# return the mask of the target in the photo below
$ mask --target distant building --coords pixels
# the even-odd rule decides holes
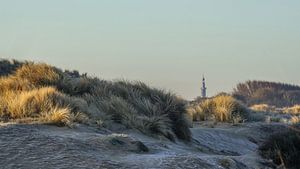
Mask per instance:
[[[207,91],[206,85],[205,78],[203,75],[202,83],[201,92],[201,96],[202,98],[206,98],[207,96],[206,89]]]

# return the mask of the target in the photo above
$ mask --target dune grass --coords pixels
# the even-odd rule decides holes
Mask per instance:
[[[29,118],[29,117],[38,119],[44,122],[57,122],[57,124],[66,123],[70,124],[72,122],[70,118],[65,118],[66,116],[71,117],[73,113],[79,113],[76,111],[86,111],[83,107],[82,102],[79,102],[80,99],[70,97],[59,92],[55,88],[51,87],[45,87],[43,88],[35,89],[28,91],[18,91],[20,92],[12,91],[7,91],[1,95],[1,109],[0,116],[9,119],[16,119]],[[61,115],[63,111],[65,116],[58,116],[58,115],[59,111]],[[49,118],[54,117],[55,113],[57,118]],[[72,119],[75,120],[75,118]]]
[[[283,113],[286,113],[294,115],[300,115],[300,105],[295,105],[291,107],[287,107],[283,109]]]
[[[259,112],[274,112],[276,111],[276,107],[275,106],[271,106],[267,104],[254,104],[256,105],[252,105],[250,108],[251,110]]]
[[[60,76],[61,71],[60,71],[54,67],[41,63],[42,64],[27,63],[29,64],[25,64],[16,70],[15,75],[18,79],[25,79],[35,86],[45,86],[56,85],[59,81],[61,77]]]
[[[52,123],[58,125],[69,125],[71,124],[73,119],[72,118],[70,109],[66,107],[67,108],[59,108],[55,107],[45,113],[43,113],[43,117],[42,120],[43,120],[47,123]]]
[[[228,95],[219,95],[215,97],[210,99],[206,99],[199,102],[201,103],[195,103],[188,107],[187,111],[188,111],[189,116],[193,116],[190,118],[196,121],[201,121],[211,119],[215,120],[219,122],[233,122],[235,123],[242,120],[247,118],[249,114],[249,110],[239,102],[232,97]]]
[[[21,91],[34,89],[34,85],[33,85],[26,79],[20,79],[14,76],[9,76],[11,77],[0,77],[0,92],[3,93],[7,92],[8,91]]]
[[[179,139],[188,141],[192,138],[188,123],[186,119],[185,101],[179,98],[175,95],[166,91],[149,87],[143,83],[139,82],[119,81],[107,81],[82,75],[68,71],[64,72],[62,70],[46,64],[37,64],[29,62],[22,64],[12,72],[0,77],[0,119],[6,120],[34,119],[42,122],[60,125],[69,125],[75,122],[84,122],[92,125],[101,122],[101,124],[108,123],[118,123],[132,129],[136,129],[146,134],[154,136],[160,135],[172,140]]]
[[[292,124],[296,124],[300,123],[300,117],[298,116],[292,116],[290,120],[291,125]]]
[[[91,94],[85,94],[90,105],[95,105],[97,111],[92,112],[94,116],[103,117],[103,114],[110,115],[112,120],[115,122],[123,124],[129,128],[134,128],[151,135],[156,134],[163,135],[173,141],[176,137],[183,140],[191,140],[191,135],[188,122],[185,116],[186,112],[185,107],[185,102],[175,95],[165,91],[151,88],[140,82],[117,81],[117,82],[98,81],[97,86]]]
[[[251,109],[258,112],[269,112],[278,113],[287,114],[296,115],[300,115],[300,105],[297,105],[297,104],[293,106],[289,107],[284,107],[282,108],[273,106],[266,104],[257,104],[250,107],[250,109]]]

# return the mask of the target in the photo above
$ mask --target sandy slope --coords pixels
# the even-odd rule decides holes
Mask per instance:
[[[268,135],[277,130],[281,130],[284,126],[280,124],[251,123],[240,126],[221,125],[214,128],[202,127],[196,127],[192,129],[194,139],[192,143],[186,144],[181,142],[173,143],[163,139],[156,139],[146,136],[134,131],[126,131],[121,134],[116,134],[105,130],[88,127],[84,125],[78,125],[73,128],[59,127],[43,125],[0,124],[0,168],[87,168],[160,168],[172,169],[181,168],[205,168],[228,169],[269,168],[270,163],[262,159],[257,153],[257,147]]]

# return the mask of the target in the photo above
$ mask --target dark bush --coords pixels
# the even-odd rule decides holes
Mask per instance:
[[[300,167],[300,126],[299,124],[297,125],[291,126],[290,128],[284,131],[271,135],[268,140],[261,145],[259,149],[260,153],[263,157],[268,159],[272,159],[275,164],[280,165],[286,168],[293,169],[299,169]]]

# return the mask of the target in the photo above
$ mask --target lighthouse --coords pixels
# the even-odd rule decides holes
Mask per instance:
[[[207,91],[206,85],[205,78],[203,75],[202,83],[201,92],[201,96],[202,98],[206,98],[207,97],[206,94],[206,89]]]

